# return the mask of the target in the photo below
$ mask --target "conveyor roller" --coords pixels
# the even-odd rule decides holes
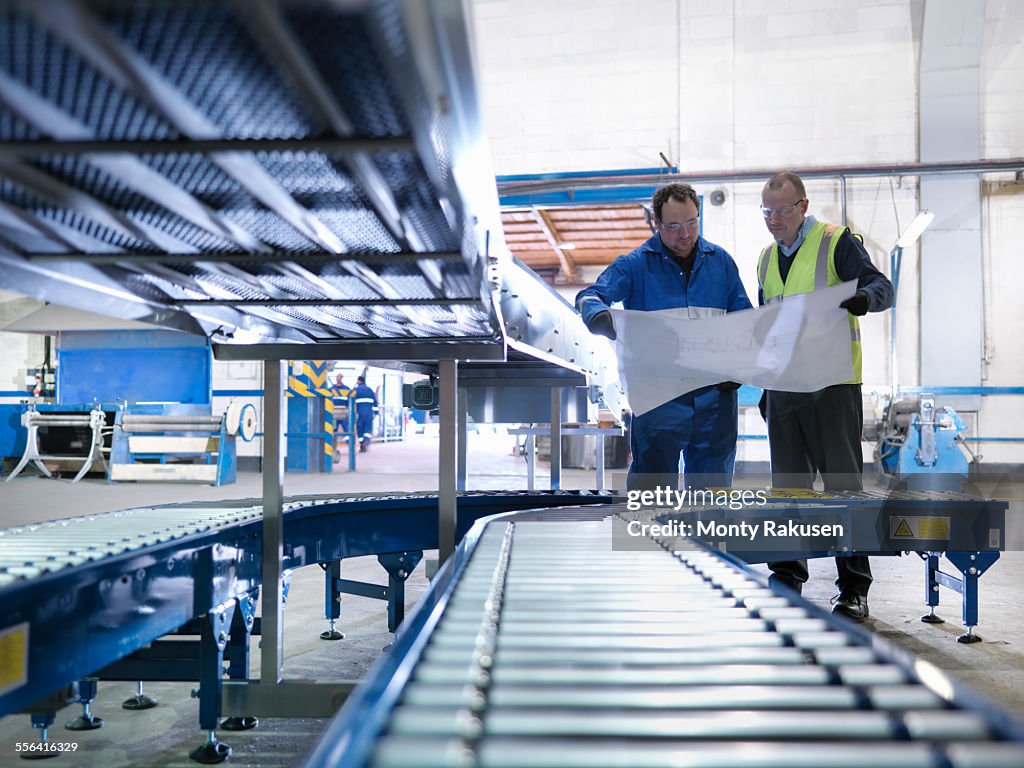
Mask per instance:
[[[221,428],[222,416],[194,416],[125,414],[122,418],[120,427],[126,432],[216,432]]]
[[[758,575],[707,549],[613,551],[612,522],[593,510],[560,510],[556,521],[535,512],[504,516],[470,532],[471,541],[440,577],[394,650],[395,656],[336,719],[307,765],[394,768],[541,766],[702,766],[927,767],[1024,766],[1024,728],[991,710],[959,703],[956,686],[927,665],[916,664],[798,597],[778,594]]]

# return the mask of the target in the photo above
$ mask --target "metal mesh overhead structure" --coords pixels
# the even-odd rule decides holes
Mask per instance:
[[[502,238],[494,181],[479,124],[466,19],[456,0],[336,2],[325,0],[0,0],[0,286],[54,302],[201,333],[221,344],[475,341],[505,351],[505,344],[582,369],[578,324],[566,305],[509,256]],[[533,293],[541,316],[508,327],[501,301],[526,303]]]

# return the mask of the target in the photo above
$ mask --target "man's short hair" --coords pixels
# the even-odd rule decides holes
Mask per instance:
[[[652,205],[655,217],[659,222],[662,220],[661,215],[664,204],[671,199],[680,202],[692,201],[696,207],[699,215],[700,209],[700,199],[693,187],[688,184],[674,182],[657,189],[652,196]]]
[[[806,198],[806,191],[803,183],[799,176],[791,172],[783,171],[773,175],[766,183],[763,191],[773,190],[778,190],[784,187],[787,182],[793,186],[798,195],[801,200]]]
[[[365,377],[361,376],[357,377],[357,383],[365,383]]]

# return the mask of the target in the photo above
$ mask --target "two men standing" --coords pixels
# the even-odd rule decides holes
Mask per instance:
[[[807,215],[809,203],[802,180],[793,173],[776,173],[763,187],[761,211],[774,241],[763,249],[757,266],[760,305],[856,279],[856,294],[839,305],[849,312],[853,380],[809,393],[768,391],[765,412],[768,424],[773,486],[810,488],[819,472],[827,491],[862,488],[862,453],[861,347],[858,316],[890,307],[893,297],[891,283],[873,266],[861,242],[844,227],[827,224]],[[699,236],[699,199],[690,185],[671,184],[656,191],[653,198],[655,235],[633,252],[615,260],[591,287],[577,294],[576,305],[591,332],[616,338],[609,305],[620,300],[626,309],[651,310],[687,307],[691,317],[706,317],[751,307],[731,255]],[[643,478],[653,473],[665,484],[676,485],[681,454],[688,487],[691,475],[713,476],[719,485],[728,485],[732,479],[737,433],[736,383],[727,382],[688,393],[632,420],[630,441],[633,457],[627,482],[630,488],[647,486]],[[872,574],[866,557],[837,558],[839,596],[833,610],[859,622],[868,616],[867,596]],[[774,581],[799,591],[807,578],[806,560],[769,563]]]

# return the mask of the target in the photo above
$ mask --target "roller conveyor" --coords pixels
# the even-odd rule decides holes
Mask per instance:
[[[815,766],[1015,767],[1024,764],[1024,726],[998,712],[936,670],[793,595],[772,591],[763,578],[727,556],[701,547],[672,550],[655,545],[631,552],[613,549],[612,520],[607,507],[509,514],[475,526],[439,577],[389,654],[330,726],[306,766],[372,766],[379,768],[451,766],[718,766]]]
[[[0,689],[0,716],[31,707],[36,700],[108,665],[198,617],[222,613],[226,606],[252,612],[252,599],[261,584],[262,508],[256,500],[131,509],[0,530],[0,631],[10,668]],[[419,552],[438,547],[437,494],[384,494],[372,497],[360,495],[311,497],[288,501],[283,509],[283,568],[288,569],[368,554]],[[457,530],[461,534],[478,518],[510,509],[610,501],[608,496],[584,492],[526,493],[477,493],[461,495]]]

